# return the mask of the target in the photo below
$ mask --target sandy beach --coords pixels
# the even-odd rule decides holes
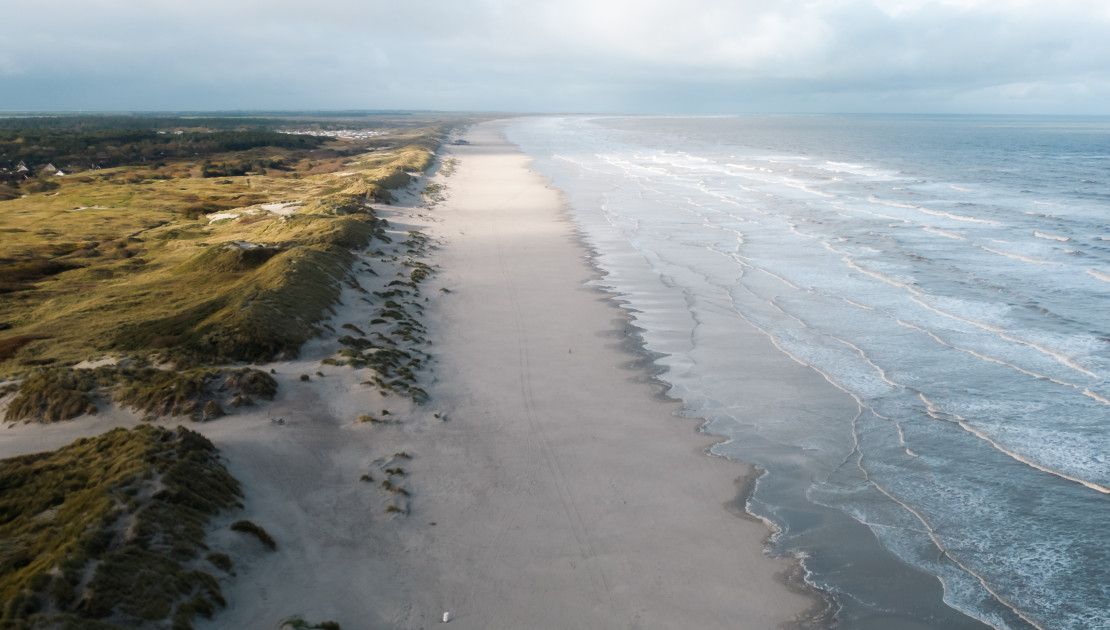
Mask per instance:
[[[636,358],[623,349],[621,311],[586,283],[594,273],[563,212],[559,194],[528,169],[527,159],[504,140],[493,123],[472,130],[469,146],[451,148],[460,163],[434,231],[443,240],[441,281],[452,290],[438,310],[439,381],[433,396],[452,419],[429,437],[418,466],[429,493],[417,500],[413,521],[435,521],[423,554],[410,554],[423,583],[412,593],[418,609],[452,609],[460,626],[478,628],[541,627],[773,627],[802,613],[811,603],[775,579],[788,566],[763,555],[764,525],[737,517],[725,505],[735,498],[743,466],[703,455],[710,441],[695,432],[695,424],[672,416],[677,405],[661,402],[640,371],[621,367]]]
[[[245,508],[217,523],[209,541],[231,551],[237,573],[224,584],[229,607],[200,628],[274,628],[290,616],[337,621],[345,628],[425,628],[450,611],[452,628],[772,628],[803,618],[816,602],[784,583],[791,563],[764,555],[765,525],[741,515],[736,503],[750,468],[705,454],[712,441],[679,416],[636,362],[620,309],[588,283],[596,275],[556,192],[528,168],[528,159],[503,138],[495,122],[471,128],[467,145],[450,147],[441,159],[455,158],[454,174],[434,176],[447,189],[447,200],[430,210],[415,201],[380,210],[396,234],[423,228],[439,246],[428,259],[440,270],[427,284],[430,351],[435,357],[426,405],[403,404],[363,385],[367,371],[320,364],[338,348],[333,335],[311,342],[297,360],[266,364],[281,385],[274,403],[209,423],[191,424],[214,441],[245,489]],[[106,408],[99,415],[51,425],[21,425],[5,429],[0,448],[3,457],[61,446],[78,437],[139,423],[134,413]],[[371,311],[356,291],[346,290],[330,325],[365,322]],[[244,517],[263,525],[278,543],[275,553],[225,527]],[[365,254],[353,277],[368,290],[384,286],[385,280],[368,272],[372,257]],[[388,467],[404,467],[404,497],[380,488]],[[387,409],[394,423],[370,425],[355,418]],[[387,512],[400,498],[406,514]]]

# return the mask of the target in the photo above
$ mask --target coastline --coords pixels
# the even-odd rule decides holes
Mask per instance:
[[[618,298],[599,286],[599,270],[557,191],[528,167],[530,159],[502,136],[497,122],[472,127],[468,145],[450,148],[460,165],[431,232],[445,244],[436,257],[443,269],[437,281],[451,290],[432,311],[438,383],[430,391],[452,420],[429,436],[435,453],[423,473],[434,495],[417,501],[418,519],[435,522],[436,534],[412,554],[409,572],[424,576],[416,600],[423,615],[437,602],[465,627],[736,627],[768,627],[807,622],[825,603],[797,579],[797,563],[765,555],[766,525],[754,518],[736,518],[737,491],[754,468],[706,453],[720,439],[697,432],[703,421],[683,422],[653,376],[651,362]],[[527,254],[527,266],[512,262]],[[472,463],[460,467],[459,455]]]
[[[529,168],[529,158],[501,136],[496,122],[472,129],[470,146],[453,147],[439,159],[458,158],[458,174],[430,176],[447,187],[448,199],[429,211],[415,198],[379,210],[397,236],[416,228],[433,236],[440,246],[430,259],[440,270],[429,282],[428,327],[435,361],[428,405],[412,405],[364,386],[365,371],[320,364],[340,347],[333,334],[311,340],[297,359],[261,365],[281,384],[273,403],[214,421],[188,424],[213,441],[245,491],[244,509],[216,518],[208,540],[229,551],[236,571],[223,585],[228,607],[196,627],[276,627],[290,617],[337,621],[344,627],[419,628],[439,621],[446,610],[461,627],[772,627],[810,624],[828,606],[801,581],[799,563],[763,552],[769,531],[757,517],[740,518],[756,469],[709,453],[721,440],[699,431],[704,421],[680,417],[678,403],[667,397],[635,323],[610,290],[560,194]],[[0,440],[3,457],[46,450],[114,428],[143,424],[137,414],[112,406],[70,422],[8,426]],[[372,311],[349,286],[329,319],[332,328],[363,323]],[[245,517],[264,526],[278,543],[275,554],[227,529],[231,521]],[[378,488],[384,467],[404,464],[405,513],[388,512],[396,497]],[[377,287],[388,281],[369,270],[374,257],[363,254],[350,272],[356,286]],[[396,422],[373,426],[355,419],[387,406]]]
[[[859,412],[858,401],[818,370],[783,351],[766,331],[745,319],[702,308],[693,322],[683,321],[690,316],[684,305],[668,304],[655,275],[620,233],[590,205],[572,213],[568,194],[576,191],[559,191],[565,220],[572,224],[580,246],[588,251],[593,277],[589,284],[606,297],[623,314],[627,351],[641,357],[634,363],[648,374],[661,399],[684,404],[675,415],[695,421],[698,432],[713,439],[703,453],[755,472],[738,479],[737,499],[724,505],[735,516],[761,524],[769,532],[764,542],[772,555],[789,561],[791,569],[780,574],[786,586],[813,599],[814,604],[805,616],[805,624],[820,628],[847,623],[853,627],[909,630],[940,625],[978,630],[987,626],[944,601],[947,586],[937,577],[903,562],[878,541],[868,525],[841,511],[809,502],[806,491],[819,471],[803,461],[804,454],[765,439],[755,428],[768,421],[786,422],[799,415],[849,421]],[[703,397],[686,373],[692,368],[690,361],[697,363],[696,373],[732,375],[731,383],[741,402],[723,416],[695,401]],[[883,603],[870,603],[821,580],[821,575],[853,566],[851,586]],[[729,332],[693,342],[688,324],[699,330]],[[690,351],[703,344],[718,347],[719,353],[693,355]],[[736,421],[753,429],[737,433]]]
[[[662,377],[668,370],[655,361],[667,355],[649,350],[643,335],[646,331],[635,322],[634,309],[627,298],[621,296],[616,287],[604,283],[608,273],[598,261],[599,253],[589,242],[586,232],[573,217],[564,193],[559,190],[562,218],[572,226],[577,244],[587,252],[587,261],[594,275],[588,284],[620,313],[620,331],[613,330],[614,337],[620,337],[620,349],[634,358],[620,367],[639,373],[633,380],[649,384],[654,397],[662,402],[681,406],[684,401],[667,393],[671,386]],[[739,468],[740,474],[733,480],[734,496],[721,504],[723,508],[737,518],[760,524],[766,532],[761,544],[766,552],[774,553],[771,548],[779,528],[768,519],[752,512],[750,506],[759,480],[769,472],[757,465],[715,451],[715,447],[726,445],[731,438],[713,431],[712,421],[696,415],[683,415],[680,408],[674,414],[675,419],[686,420],[695,433],[708,438],[701,452],[703,456],[717,458]],[[810,600],[810,606],[793,620],[781,627],[797,629],[834,627],[841,605],[830,592],[812,583],[802,557],[784,553],[772,555],[786,562],[786,567],[775,576],[787,589]],[[907,630],[911,626],[900,620]]]

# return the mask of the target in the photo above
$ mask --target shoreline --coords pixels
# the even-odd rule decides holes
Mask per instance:
[[[718,459],[743,469],[734,480],[734,496],[721,504],[723,509],[736,517],[762,526],[766,533],[761,542],[764,552],[770,557],[786,561],[787,566],[775,576],[787,589],[810,600],[810,606],[795,619],[781,627],[792,629],[821,628],[834,627],[841,604],[832,593],[810,582],[803,558],[791,553],[773,553],[772,541],[780,529],[766,518],[751,512],[749,506],[759,481],[768,471],[755,464],[715,452],[713,448],[726,443],[732,438],[712,431],[711,420],[692,415],[683,415],[680,409],[672,414],[677,420],[688,420],[695,433],[707,438],[701,453],[705,457]],[[622,339],[621,350],[634,359],[620,367],[642,374],[642,381],[651,385],[653,397],[665,403],[683,406],[683,399],[669,395],[670,385],[661,376],[669,370],[656,361],[668,355],[648,349],[643,333],[647,330],[637,324],[630,300],[605,281],[609,274],[599,262],[600,251],[589,242],[586,231],[575,218],[565,193],[532,168],[533,159],[528,157],[527,171],[541,178],[547,187],[557,191],[560,199],[560,218],[572,227],[576,244],[584,251],[592,276],[587,285],[611,305],[620,315],[621,329],[612,331]],[[495,120],[483,123],[504,125],[505,121]],[[524,152],[513,144],[517,151]]]
[[[427,283],[431,368],[419,377],[433,395],[428,405],[416,406],[362,385],[367,370],[320,364],[338,348],[336,332],[309,341],[298,359],[264,364],[281,384],[274,402],[211,422],[187,424],[213,441],[244,490],[244,508],[215,518],[208,541],[230,553],[237,576],[220,580],[229,606],[196,627],[275,626],[294,615],[315,621],[336,619],[343,627],[419,628],[438,622],[446,610],[461,627],[774,627],[812,624],[824,602],[800,580],[798,562],[765,554],[766,524],[735,513],[759,472],[754,467],[710,453],[720,439],[704,432],[704,420],[684,417],[658,377],[659,369],[619,296],[601,286],[604,276],[561,196],[530,168],[530,159],[495,131],[489,152],[504,154],[502,162],[474,165],[484,146],[447,147],[436,162],[458,155],[459,175],[430,174],[428,180],[448,184],[448,199],[429,210],[413,199],[380,209],[395,235],[419,228],[440,244],[427,260],[440,269]],[[0,436],[2,456],[47,450],[115,427],[143,425],[136,414],[113,405],[90,417],[46,425],[9,426]],[[536,247],[516,252],[535,256],[533,264],[477,267],[487,247],[472,244],[475,232],[496,229],[501,248],[519,247],[518,235]],[[356,290],[346,286],[328,321],[333,329],[365,322],[373,311]],[[267,552],[226,528],[241,517],[259,523],[277,539],[277,552]],[[403,515],[388,511],[398,497],[377,487],[387,466],[405,467]],[[389,280],[368,270],[373,257],[363,254],[349,272],[356,284],[373,288]],[[523,204],[533,213],[515,220],[473,215],[492,204]],[[355,419],[386,406],[398,421],[374,426]],[[486,123],[470,133],[488,133],[497,123]],[[518,190],[508,198],[497,182]],[[181,424],[177,417],[157,424]]]
[[[698,431],[715,439],[705,453],[738,465],[770,469],[772,474],[751,476],[747,495],[730,506],[735,515],[759,521],[770,532],[765,542],[771,555],[791,560],[795,571],[784,575],[786,584],[824,602],[816,625],[825,626],[844,623],[863,628],[897,628],[909,630],[940,625],[981,629],[989,626],[945,601],[947,587],[938,576],[903,561],[879,541],[868,525],[846,513],[809,500],[806,490],[818,469],[797,459],[799,454],[762,436],[756,427],[770,418],[781,422],[798,413],[848,421],[859,411],[857,401],[819,371],[781,350],[767,332],[745,319],[723,326],[721,314],[703,309],[688,314],[679,295],[672,300],[660,286],[651,265],[642,265],[641,248],[631,246],[603,212],[597,211],[603,183],[585,180],[580,188],[572,177],[561,195],[572,195],[580,205],[575,214],[567,213],[582,244],[591,254],[597,288],[607,294],[628,318],[628,327],[636,333],[636,347],[657,364],[650,367],[651,378],[663,387],[663,398],[687,403],[677,415],[699,421]],[[734,392],[728,412],[716,415],[687,373],[696,364],[695,374],[729,374]],[[521,130],[519,136],[539,148],[536,157],[557,179],[563,172],[544,161],[551,146]],[[860,591],[842,590],[821,578],[853,566],[845,580]],[[705,342],[721,346],[717,355],[693,354],[687,350]],[[708,331],[694,342],[692,332],[701,329]],[[686,330],[688,315],[695,315],[691,332]]]
[[[807,579],[808,572],[801,557],[787,553],[773,553],[772,542],[779,528],[765,518],[751,512],[749,506],[759,481],[768,471],[757,465],[713,451],[714,447],[727,443],[731,438],[714,432],[709,428],[713,421],[691,415],[686,417],[677,411],[673,415],[675,419],[688,420],[695,433],[706,437],[707,441],[701,452],[703,456],[719,459],[745,470],[733,480],[736,495],[722,503],[722,508],[738,518],[759,524],[767,531],[761,542],[764,550],[770,557],[785,560],[789,565],[775,576],[787,589],[811,600],[810,606],[794,621],[787,623],[782,627],[793,629],[834,627],[840,604],[832,593],[818,587]],[[620,313],[621,329],[612,332],[622,338],[621,349],[634,359],[620,367],[642,374],[642,382],[648,383],[653,390],[652,395],[661,402],[681,406],[685,404],[681,399],[667,394],[671,386],[660,376],[668,371],[655,361],[667,355],[649,350],[643,336],[645,329],[636,324],[629,301],[603,282],[608,274],[597,261],[599,253],[588,241],[585,232],[574,219],[564,193],[559,191],[561,202],[561,215],[573,228],[578,245],[586,252],[587,261],[595,277],[588,284]],[[529,172],[534,172],[529,159]]]
[[[439,280],[452,289],[432,311],[437,362],[433,400],[451,412],[435,463],[462,452],[497,465],[492,471],[429,470],[433,477],[452,476],[453,497],[435,496],[427,510],[440,529],[451,512],[466,512],[467,522],[453,522],[448,542],[430,544],[431,563],[417,559],[416,573],[434,576],[425,599],[453,602],[454,622],[467,627],[614,627],[620,625],[711,627],[768,627],[811,623],[810,615],[827,610],[824,600],[799,581],[796,561],[766,556],[763,543],[770,534],[762,521],[739,518],[727,507],[744,500],[737,487],[755,468],[709,453],[720,440],[699,430],[704,420],[682,421],[678,401],[668,398],[654,366],[618,296],[600,286],[603,276],[560,194],[530,168],[530,158],[504,138],[497,122],[475,125],[468,134],[471,145],[448,148],[460,166],[431,231],[447,244],[435,256],[444,265]],[[466,548],[498,548],[496,564]],[[529,255],[527,266],[497,261],[517,259],[512,254]],[[491,299],[504,301],[514,313],[501,313]],[[512,519],[516,527],[498,531],[502,517]],[[504,368],[497,359],[511,357],[513,368]],[[520,488],[515,476],[528,478],[528,489]],[[511,216],[504,206],[514,206],[521,214]],[[501,584],[490,589],[467,582]],[[467,380],[465,369],[483,376]],[[466,575],[459,575],[458,563],[467,564]],[[486,439],[506,442],[490,447]]]

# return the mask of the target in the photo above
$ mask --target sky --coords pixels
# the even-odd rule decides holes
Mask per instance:
[[[1110,114],[1110,0],[551,0],[54,0],[39,2],[10,1],[0,33],[0,110],[80,110],[401,109],[485,111],[662,113],[833,112],[1059,114]]]

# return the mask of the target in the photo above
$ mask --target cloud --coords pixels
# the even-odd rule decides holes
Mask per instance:
[[[1103,1],[1064,0],[1048,3],[1025,0],[605,0],[563,0],[559,2],[496,0],[320,1],[262,0],[135,3],[123,0],[55,0],[48,5],[26,4],[18,25],[0,38],[0,109],[136,109],[405,107],[559,111],[809,111],[823,107],[864,111],[1028,111],[1108,113],[1105,68],[1110,67],[1110,9]]]

